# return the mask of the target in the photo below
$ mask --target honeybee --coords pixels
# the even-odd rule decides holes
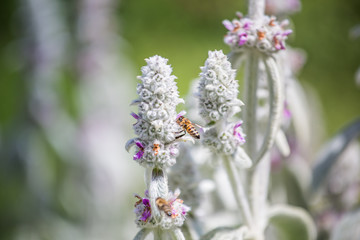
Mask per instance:
[[[159,209],[159,210],[164,211],[166,215],[170,217],[171,215],[172,217],[172,213],[171,202],[166,201],[164,198],[163,198],[160,197],[156,199],[156,204]]]
[[[160,144],[156,143],[153,144],[154,147],[153,148],[154,154],[155,156],[158,155],[160,148]]]
[[[179,138],[185,135],[187,131],[193,138],[200,139],[200,135],[199,133],[194,126],[194,124],[188,119],[182,115],[186,113],[183,111],[177,115],[176,121],[179,126],[182,127],[183,131],[182,130],[182,135],[177,136],[176,138]]]

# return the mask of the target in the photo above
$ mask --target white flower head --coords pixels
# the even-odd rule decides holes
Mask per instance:
[[[238,92],[238,83],[235,79],[236,74],[236,70],[231,68],[231,64],[228,60],[226,55],[221,51],[209,51],[209,56],[205,63],[205,66],[201,67],[202,72],[200,74],[201,79],[199,84],[198,93],[200,105],[200,115],[208,122],[217,121],[223,118],[230,117],[240,110],[240,106],[244,104],[237,98]]]
[[[153,215],[149,198],[147,190],[145,193],[145,197],[143,198],[138,195],[134,195],[139,199],[135,204],[135,208],[134,211],[136,215],[135,223],[140,227],[146,227],[151,228],[159,226],[163,229],[170,229],[180,227],[182,226],[186,218],[187,212],[190,212],[190,207],[184,204],[183,205],[183,200],[179,199],[180,190],[176,188],[175,193],[169,192],[167,197],[161,202],[167,206],[162,209],[158,206],[161,211],[161,217],[160,221],[156,221]]]
[[[219,129],[215,127],[211,127],[209,130],[204,133],[204,138],[203,142],[206,146],[210,147],[213,151],[219,154],[234,155],[237,150],[241,146],[245,143],[245,135],[241,127],[242,121],[235,123],[230,123],[225,126],[219,131]]]
[[[285,41],[288,35],[292,33],[292,30],[286,29],[285,28],[288,24],[287,19],[279,23],[275,17],[263,16],[262,18],[255,21],[249,18],[243,17],[240,14],[237,19],[233,19],[232,21],[226,20],[223,21],[223,24],[228,31],[224,38],[224,42],[231,47],[233,51],[243,51],[246,49],[256,48],[260,51],[266,53],[273,53],[285,49]]]
[[[138,136],[138,138],[130,140],[125,148],[129,149],[133,145],[137,145],[137,152],[134,156],[134,160],[143,166],[147,167],[160,167],[160,168],[172,166],[176,162],[175,158],[178,152],[177,147],[177,143],[174,143],[175,137],[175,133],[180,130],[176,122],[176,105],[184,102],[179,96],[175,81],[176,77],[172,74],[172,69],[170,65],[166,65],[168,60],[157,55],[146,59],[147,65],[141,68],[142,75],[137,78],[142,81],[137,86],[137,91],[139,98],[132,102],[138,105],[138,114],[132,113],[132,115],[137,121],[133,126],[135,132]]]
[[[238,94],[238,83],[235,79],[236,71],[232,69],[229,61],[222,51],[209,52],[209,56],[205,63],[205,66],[201,68],[202,71],[198,91],[200,114],[208,122],[210,127],[208,127],[202,137],[203,144],[211,148],[215,153],[232,157],[235,162],[241,162],[241,165],[247,167],[251,165],[251,160],[243,157],[245,154],[241,147],[245,142],[245,135],[242,129],[242,121],[229,122],[228,119],[241,110],[239,108],[243,105],[242,101],[237,98]]]

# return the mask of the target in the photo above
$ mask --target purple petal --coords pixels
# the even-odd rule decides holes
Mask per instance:
[[[230,30],[228,31],[233,31],[234,29],[234,27],[232,23],[228,20],[225,20],[222,22],[226,29]]]
[[[241,126],[243,122],[241,121],[237,123],[236,123],[233,130],[233,135],[237,138],[240,143],[245,143],[245,139],[240,132],[237,131],[237,129]]]
[[[247,41],[247,34],[245,33],[243,33],[239,35],[239,44],[238,42],[239,46],[244,45]]]
[[[148,209],[144,209],[146,210],[144,211],[141,218],[140,219],[140,220],[145,221],[147,221],[150,216],[151,216],[151,212],[149,208],[149,211]]]
[[[287,36],[293,32],[291,29],[287,29],[289,30],[285,30],[282,34],[282,36]]]
[[[145,196],[149,197],[149,190],[145,190]]]
[[[133,160],[137,160],[141,158],[142,158],[142,157],[144,153],[141,149],[140,151],[135,154],[133,158]]]
[[[144,197],[142,201],[144,205],[149,206],[150,206],[150,202],[149,199],[145,198]]]
[[[234,39],[233,36],[229,35],[226,35],[224,38],[224,42],[229,45],[232,45],[234,43]]]
[[[141,149],[145,148],[144,147],[141,142],[137,141],[134,143]]]
[[[239,122],[235,124],[234,129],[234,131],[242,125],[243,123],[244,122],[240,121]]]
[[[246,22],[243,26],[243,27],[245,30],[249,30],[250,28],[251,22]]]
[[[184,116],[186,113],[187,112],[183,110],[181,111],[177,114],[177,115],[176,119],[180,117],[180,116]]]
[[[137,121],[140,117],[138,115],[133,112],[131,112],[131,116],[133,116]]]
[[[290,119],[292,115],[291,114],[290,110],[288,109],[284,109],[284,115],[286,119]]]
[[[284,42],[282,41],[280,41],[279,46],[280,44],[280,49],[283,50],[285,49]]]
[[[241,12],[236,12],[236,16],[240,19],[244,16],[243,15]]]

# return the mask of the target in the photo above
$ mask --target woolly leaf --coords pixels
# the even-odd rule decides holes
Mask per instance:
[[[220,227],[213,230],[209,232],[202,237],[201,236],[201,240],[213,240],[232,239],[243,240],[248,231],[247,227],[245,226],[239,227],[241,226],[235,226],[233,227]]]
[[[315,166],[313,170],[313,177],[311,189],[313,193],[318,189],[325,179],[333,165],[334,165],[336,161],[339,157],[344,151],[352,140],[359,136],[360,132],[360,120],[359,118],[341,130],[338,134],[325,144],[321,150],[316,162]]]
[[[335,227],[331,235],[331,240],[347,240],[360,239],[360,227],[359,229],[360,223],[360,208],[356,211],[351,213],[346,214],[342,219]]]
[[[304,193],[305,193],[301,183],[301,176],[303,179],[306,175],[307,176],[311,177],[310,172],[311,170],[306,171],[306,169],[302,166],[298,166],[302,163],[301,162],[297,163],[293,163],[297,165],[293,166],[287,166],[283,168],[281,172],[284,186],[285,186],[286,190],[287,202],[288,204],[308,209],[308,204]],[[298,174],[296,174],[297,172],[298,170]]]
[[[277,205],[270,208],[268,214],[269,221],[269,225],[266,232],[268,236],[266,239],[289,240],[287,239],[296,240],[309,240],[316,239],[316,230],[315,225],[310,215],[305,211],[301,208],[288,205]]]

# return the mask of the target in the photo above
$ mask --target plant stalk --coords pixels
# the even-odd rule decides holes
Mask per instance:
[[[253,51],[249,51],[247,55],[248,59],[246,64],[245,75],[245,89],[244,96],[246,108],[244,114],[244,129],[246,134],[247,142],[245,146],[248,154],[251,159],[255,159],[257,147],[256,134],[256,125],[257,121],[256,117],[257,113],[257,90],[258,80],[259,60],[259,56],[257,52]]]
[[[235,167],[232,163],[230,159],[228,157],[224,157],[224,162],[225,168],[234,193],[236,201],[240,208],[243,220],[249,228],[250,229],[252,228],[253,224],[253,219],[251,213],[250,206],[247,198],[246,197],[244,189]]]

